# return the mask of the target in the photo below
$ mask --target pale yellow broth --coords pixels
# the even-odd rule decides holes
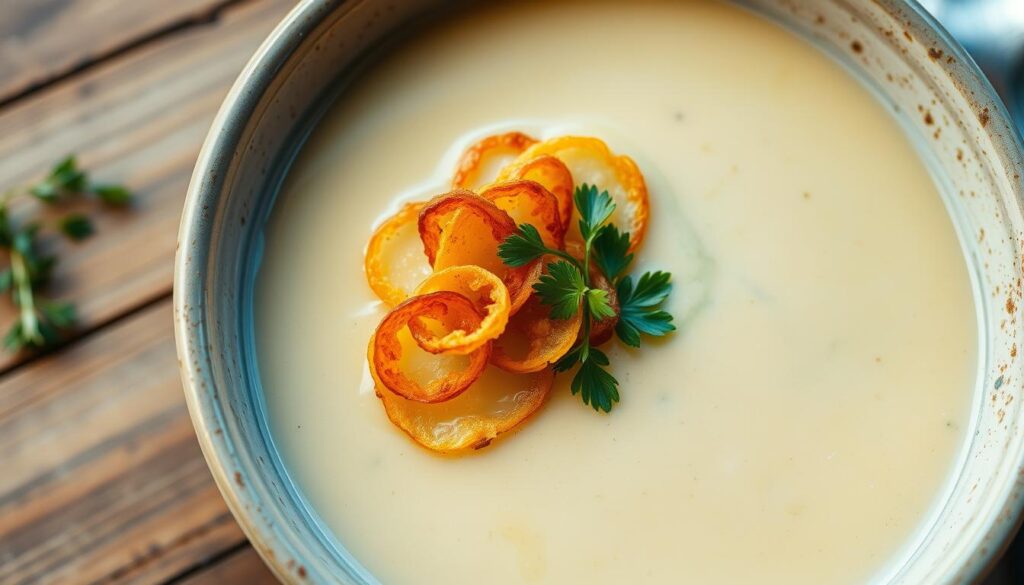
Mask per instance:
[[[271,217],[256,292],[257,346],[273,437],[291,476],[338,541],[384,584],[854,583],[883,578],[906,557],[947,488],[969,426],[977,348],[975,311],[965,260],[936,185],[891,114],[837,64],[783,29],[736,7],[706,1],[501,4],[424,31],[360,77],[322,120],[292,169]],[[670,305],[681,331],[636,353],[612,344],[609,351],[623,399],[610,415],[597,414],[569,393],[566,375],[559,378],[549,404],[520,430],[474,456],[442,459],[420,448],[390,424],[366,381],[365,344],[384,312],[362,277],[363,250],[374,225],[406,199],[425,198],[444,190],[458,150],[493,129],[523,129],[542,137],[570,132],[599,136],[637,160],[651,188],[653,216],[638,267],[673,271],[677,285]]]

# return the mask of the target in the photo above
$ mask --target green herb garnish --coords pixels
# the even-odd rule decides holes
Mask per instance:
[[[627,346],[640,347],[641,334],[659,337],[675,330],[671,315],[660,309],[671,291],[670,273],[658,271],[642,274],[634,286],[631,276],[623,276],[635,256],[629,252],[630,235],[607,223],[615,209],[615,203],[606,191],[599,191],[596,186],[582,184],[575,189],[574,202],[580,217],[578,227],[584,241],[583,259],[579,260],[566,252],[546,247],[536,228],[528,224],[521,225],[517,233],[506,238],[499,247],[498,254],[505,264],[514,267],[524,266],[544,256],[553,256],[560,259],[547,264],[547,272],[534,287],[541,301],[550,306],[552,318],[569,319],[584,309],[582,332],[575,347],[553,365],[555,372],[565,372],[579,365],[569,388],[596,411],[609,412],[619,400],[618,381],[607,369],[610,363],[606,354],[590,344],[590,333],[593,321],[616,316],[606,291],[594,285],[590,276],[593,266],[615,287],[619,306],[616,334]]]
[[[121,185],[92,185],[85,170],[80,169],[74,156],[69,156],[56,164],[43,180],[25,188],[9,189],[0,200],[0,249],[9,256],[9,267],[0,271],[0,293],[10,293],[12,301],[18,310],[18,318],[4,337],[3,344],[7,350],[14,352],[27,348],[41,349],[53,346],[61,340],[63,332],[72,327],[75,321],[75,310],[73,304],[46,299],[40,292],[48,283],[58,258],[41,250],[41,241],[45,228],[40,221],[20,222],[11,217],[10,205],[20,198],[31,196],[49,206],[55,206],[79,197],[90,195],[109,205],[125,205],[131,201],[131,193]],[[72,241],[82,241],[93,234],[94,228],[90,219],[81,213],[71,213],[58,220],[54,228]]]

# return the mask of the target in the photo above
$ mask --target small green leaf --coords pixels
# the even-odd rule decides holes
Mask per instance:
[[[57,186],[48,180],[43,181],[30,187],[29,191],[34,196],[45,203],[52,204],[58,200],[59,194]]]
[[[7,247],[11,247],[13,244],[14,234],[9,217],[8,209],[6,203],[0,203],[0,246]]]
[[[616,324],[615,332],[621,341],[627,345],[632,347],[639,348],[641,344],[640,331],[626,320],[621,318]]]
[[[587,289],[582,275],[576,267],[567,261],[559,261],[547,265],[548,273],[541,276],[540,281],[533,286],[542,303],[551,306],[551,317],[558,319],[570,319],[579,309],[583,296]]]
[[[629,252],[630,244],[630,234],[626,232],[620,233],[616,226],[609,224],[602,227],[594,239],[592,249],[592,259],[605,276],[611,281],[615,281],[618,276],[628,268],[635,256]]]
[[[40,308],[43,314],[44,319],[59,329],[66,329],[72,326],[76,321],[77,317],[75,308],[73,304],[66,302],[50,301],[42,304]]]
[[[615,317],[616,313],[614,309],[609,303],[607,291],[599,289],[587,289],[586,294],[587,302],[590,312],[594,319],[599,320],[607,318]]]
[[[671,274],[659,271],[642,274],[634,290],[631,276],[621,278],[617,288],[617,294],[620,307],[619,320],[616,326],[616,334],[626,344],[633,347],[639,347],[641,342],[640,334],[644,334],[657,337],[666,335],[676,329],[671,314],[657,308],[667,299],[671,289]]]
[[[622,301],[623,296],[622,291],[619,291],[620,302],[624,302],[637,307],[650,307],[660,304],[667,298],[671,291],[671,273],[657,271],[644,273],[639,279],[635,290],[627,289],[625,295],[626,301]],[[630,288],[632,283],[627,283]]]
[[[530,263],[547,253],[547,249],[537,229],[529,224],[524,224],[519,227],[518,232],[507,237],[498,247],[498,255],[505,264],[511,267],[520,267]]]
[[[63,218],[60,222],[60,229],[67,237],[74,241],[81,241],[94,234],[94,228],[92,222],[87,216],[80,214],[72,214]]]
[[[48,204],[55,204],[64,194],[79,193],[85,190],[87,183],[87,175],[77,167],[75,156],[71,155],[55,164],[47,178],[29,188],[29,192],[38,199]]]
[[[133,195],[127,188],[119,185],[93,185],[91,189],[103,202],[110,205],[119,206],[127,205],[132,201]]]
[[[24,256],[28,257],[33,255],[35,238],[40,228],[39,223],[32,223],[18,230],[14,235],[12,243],[12,248],[20,253]]]
[[[573,379],[570,387],[573,394],[579,394],[584,403],[590,405],[596,411],[610,412],[614,404],[619,402],[618,381],[604,368],[610,364],[606,354],[595,348],[591,348],[589,358],[583,362]]]
[[[12,288],[13,280],[13,274],[10,268],[0,271],[0,294],[6,293],[8,291]]]
[[[57,176],[77,172],[77,160],[75,154],[69,154],[54,165],[51,171],[51,176]]]
[[[75,155],[69,155],[55,166],[51,172],[50,181],[57,187],[58,191],[63,191],[73,193],[81,192],[85,189],[87,181],[87,177],[85,173],[80,170],[77,165],[77,161]]]
[[[584,240],[589,241],[595,235],[597,230],[604,224],[615,210],[615,204],[606,190],[599,193],[596,186],[583,183],[577,187],[574,194],[574,200],[576,207],[580,214],[579,229]]]
[[[37,256],[33,255],[25,258],[32,286],[43,286],[48,283],[57,264],[58,258],[54,255]]]
[[[8,330],[4,338],[3,343],[6,350],[12,353],[15,353],[23,349],[26,345],[27,341],[23,333],[23,327],[21,321],[19,320],[12,325]]]

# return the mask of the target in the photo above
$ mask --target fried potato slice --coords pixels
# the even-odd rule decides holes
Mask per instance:
[[[420,212],[418,225],[424,251],[431,265],[437,271],[453,266],[476,265],[499,276],[508,289],[510,297],[510,314],[514,314],[526,301],[532,291],[532,286],[539,278],[542,268],[539,260],[519,268],[511,268],[504,264],[497,253],[499,244],[516,230],[516,225],[510,216],[490,201],[472,192],[464,190],[456,190],[436,197],[426,204]]]
[[[481,186],[491,182],[501,168],[509,161],[521,153],[528,147],[537,142],[534,138],[520,132],[513,131],[501,134],[487,136],[467,148],[460,157],[453,177],[452,186],[458,188],[476,190]]]
[[[542,303],[537,295],[532,295],[520,310],[509,321],[504,334],[492,344],[491,363],[507,371],[515,373],[526,373],[544,370],[568,352],[574,345],[580,332],[583,316],[582,311],[577,311],[573,317],[565,320],[551,318],[550,307]]]
[[[417,221],[423,202],[406,203],[398,212],[383,222],[374,232],[369,241],[364,258],[364,271],[369,285],[378,297],[389,306],[395,306],[408,298],[411,292],[431,271],[431,267],[424,253],[419,236]]]
[[[650,206],[648,190],[643,177],[634,161],[626,155],[614,155],[602,140],[591,137],[563,136],[534,144],[528,148],[508,167],[508,175],[518,165],[543,155],[548,155],[558,158],[567,166],[576,185],[589,184],[608,191],[616,204],[616,209],[610,220],[622,230],[630,233],[631,251],[636,251],[642,244],[647,228]],[[580,239],[577,224],[578,214],[574,213],[566,237],[568,250],[569,242]],[[499,173],[499,179],[507,172]]]
[[[564,245],[564,231],[559,209],[559,202],[551,192],[539,183],[529,180],[517,180],[493,185],[481,192],[481,196],[491,201],[510,216],[517,225],[530,224],[537,228],[545,244],[556,249],[562,249]]]
[[[550,369],[527,375],[512,374],[490,366],[469,390],[448,401],[434,404],[427,404],[406,400],[386,390],[377,391],[390,421],[423,447],[440,453],[458,453],[486,447],[497,437],[527,420],[547,400],[555,375]]]
[[[495,274],[477,266],[467,265],[450,267],[434,273],[421,283],[414,294],[421,295],[439,291],[453,291],[469,299],[480,314],[484,315],[479,327],[471,331],[452,329],[442,336],[433,335],[418,319],[410,320],[410,329],[419,346],[430,352],[436,353],[445,352],[464,355],[475,351],[504,332],[510,315],[510,298],[507,287]]]
[[[479,378],[487,363],[491,349],[489,342],[467,355],[440,355],[426,352],[417,345],[408,328],[409,322],[416,318],[425,329],[434,326],[449,330],[474,331],[480,328],[482,320],[469,299],[455,292],[440,291],[410,298],[397,306],[387,314],[378,326],[370,343],[368,354],[371,372],[378,386],[406,399],[426,403],[435,403],[451,399],[463,392]]]
[[[513,180],[528,180],[536,182],[545,187],[558,201],[558,208],[563,228],[563,233],[568,232],[572,219],[574,207],[573,197],[574,183],[572,175],[568,167],[559,159],[549,155],[542,155],[536,158],[525,160],[518,160],[501,171],[498,178],[502,181]]]

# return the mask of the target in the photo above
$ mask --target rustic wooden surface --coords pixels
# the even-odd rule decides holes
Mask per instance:
[[[228,512],[201,456],[183,400],[172,334],[170,300],[175,236],[186,187],[203,138],[227,89],[263,38],[293,4],[293,0],[145,0],[0,0],[0,191],[38,178],[56,158],[73,151],[97,178],[126,182],[139,196],[132,210],[96,214],[97,236],[81,244],[53,243],[62,257],[52,292],[76,302],[82,324],[72,343],[48,355],[2,355],[0,369],[0,583],[268,583],[274,581]],[[8,303],[0,303],[0,324],[9,323],[13,315]]]
[[[201,142],[224,94],[260,41],[293,4],[291,0],[0,0],[0,190],[38,178],[56,158],[73,151],[98,178],[127,182],[139,195],[132,210],[97,215],[98,235],[79,245],[53,242],[63,257],[52,292],[78,304],[82,326],[68,345],[48,355],[0,356],[0,583],[117,583],[260,584],[274,581],[226,509],[198,450],[181,392],[171,326],[170,294],[176,230],[184,194]],[[1024,583],[1023,551],[1013,550],[985,585]],[[13,315],[7,303],[0,303],[0,326],[6,327]]]

